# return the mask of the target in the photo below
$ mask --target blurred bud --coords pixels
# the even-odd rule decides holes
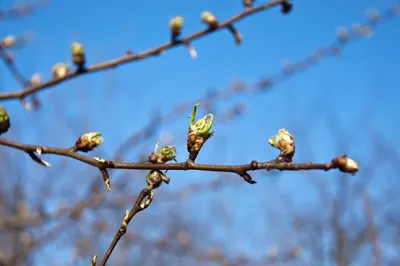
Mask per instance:
[[[273,136],[269,138],[269,144],[274,147],[280,150],[280,154],[278,158],[284,159],[285,161],[289,161],[291,162],[293,157],[295,153],[295,145],[294,138],[288,131],[283,128],[281,128],[275,137]]]
[[[57,63],[59,64],[54,65],[52,69],[53,75],[53,77],[58,78],[62,78],[66,76],[68,74],[69,70],[69,69],[67,65],[62,63]]]
[[[10,35],[6,37],[1,41],[3,42],[1,42],[3,47],[6,48],[10,48],[16,44],[16,40],[15,36]]]
[[[202,11],[201,17],[202,21],[207,24],[210,28],[214,28],[218,27],[218,22],[216,18],[212,13],[208,11],[204,11],[203,13]]]
[[[221,258],[222,254],[221,255],[221,251],[218,247],[214,247],[213,248],[212,247],[210,251],[210,255],[213,259],[217,259]]]
[[[289,257],[293,259],[296,258],[300,255],[301,248],[299,247],[296,247],[292,248],[289,252]]]
[[[92,150],[101,144],[104,140],[101,136],[103,134],[100,132],[90,132],[82,135],[76,142],[75,146],[77,151],[87,152]]]
[[[293,7],[293,5],[290,0],[289,0],[282,2],[281,7],[281,12],[284,14],[289,14],[291,11]]]
[[[177,235],[177,239],[181,244],[186,245],[190,242],[190,236],[186,231],[182,230],[180,230]]]
[[[340,27],[337,31],[337,37],[340,41],[344,42],[348,40],[349,36],[348,30],[346,28],[342,27]]]
[[[243,5],[248,8],[251,8],[253,5],[254,4],[255,0],[243,0]]]
[[[358,164],[353,159],[349,158],[345,155],[342,155],[332,160],[332,163],[339,168],[340,171],[347,173],[356,173],[358,170],[359,169]]]
[[[277,259],[279,254],[278,249],[275,247],[271,247],[267,249],[267,255],[268,259],[272,260],[273,261]]]
[[[182,16],[177,16],[173,18],[172,18],[170,22],[170,30],[172,34],[172,38],[174,39],[180,35],[182,30],[184,20]]]
[[[1,105],[0,106],[0,135],[7,132],[10,127],[10,119],[8,114],[5,108]]]
[[[379,20],[379,11],[376,9],[370,9],[368,10],[367,11],[367,15],[369,20],[371,21],[375,21]]]
[[[73,42],[71,46],[72,54],[72,59],[74,64],[80,68],[84,66],[85,62],[85,52],[84,48],[82,44],[77,42]]]
[[[41,80],[41,78],[40,74],[34,74],[33,76],[32,74],[30,81],[31,85],[35,86],[40,84]]]
[[[290,60],[286,60],[288,59],[284,60],[283,61],[282,63],[283,67],[283,71],[286,73],[290,73],[294,71],[294,65],[292,61]]]

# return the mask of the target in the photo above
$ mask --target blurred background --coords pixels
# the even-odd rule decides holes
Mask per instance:
[[[359,163],[360,171],[354,176],[334,171],[275,172],[259,171],[251,174],[258,184],[250,185],[237,175],[206,172],[168,172],[171,182],[157,189],[151,206],[134,218],[110,259],[109,265],[361,265],[400,265],[400,211],[398,205],[400,145],[396,135],[399,129],[400,39],[400,3],[394,0],[334,1],[294,1],[291,14],[282,14],[278,7],[251,16],[235,24],[244,39],[242,45],[237,46],[228,30],[222,30],[193,42],[199,58],[192,59],[184,46],[179,46],[154,57],[120,66],[114,69],[79,77],[42,91],[25,99],[39,104],[30,112],[17,100],[1,101],[11,117],[12,126],[3,138],[24,143],[69,148],[84,132],[101,131],[106,142],[88,155],[130,162],[145,160],[158,140],[163,145],[177,145],[178,161],[187,160],[186,137],[192,105],[200,100],[199,116],[213,111],[215,136],[205,144],[196,162],[207,164],[238,164],[274,159],[279,153],[268,144],[268,139],[284,127],[292,133],[296,142],[295,162],[324,163],[341,154],[346,154]],[[57,156],[42,155],[53,167],[47,168],[34,162],[23,152],[0,146],[0,265],[88,265],[96,253],[100,260],[119,227],[127,209],[131,208],[139,192],[145,185],[145,171],[110,170],[112,191],[108,192],[97,169],[74,160]],[[169,20],[178,14],[184,17],[183,37],[206,27],[200,20],[201,11],[209,10],[222,22],[245,9],[241,1],[89,1],[80,0],[43,2],[2,0],[0,4],[0,36],[24,36],[25,42],[9,51],[14,65],[28,79],[37,72],[43,81],[50,79],[52,65],[70,61],[70,43],[77,41],[84,44],[89,66],[121,56],[129,49],[139,52],[169,41]],[[23,87],[10,72],[10,63],[0,64],[0,93],[19,90]],[[346,42],[343,27],[349,32],[359,29],[358,25],[372,19],[378,14],[378,22]],[[23,8],[25,12],[10,12]]]

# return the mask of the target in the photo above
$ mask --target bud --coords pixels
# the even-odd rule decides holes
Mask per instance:
[[[5,48],[10,48],[15,45],[16,41],[16,38],[14,36],[10,35],[8,36],[2,40],[2,46]]]
[[[214,15],[210,12],[208,11],[204,11],[201,16],[202,21],[207,24],[210,28],[216,28],[218,25],[218,21]]]
[[[32,74],[30,81],[31,85],[35,86],[40,84],[41,80],[40,74],[34,74],[33,76]]]
[[[68,66],[67,65],[62,63],[57,63],[59,64],[54,65],[52,69],[54,79],[55,78],[62,78],[66,76],[68,74],[69,70]]]
[[[104,140],[101,136],[103,134],[100,132],[90,132],[82,135],[76,142],[75,146],[77,151],[87,152],[92,150],[101,144]]]
[[[337,31],[337,36],[339,40],[343,42],[347,41],[349,37],[349,33],[347,29],[343,27],[340,27]]]
[[[255,1],[253,0],[243,0],[243,3],[246,8],[251,8],[253,5]]]
[[[380,17],[379,11],[375,9],[370,9],[368,10],[367,11],[367,15],[369,20],[372,21],[378,21],[379,19],[379,15]]]
[[[165,146],[158,150],[157,150],[159,143],[157,143],[156,147],[154,152],[150,154],[149,159],[150,162],[155,163],[163,164],[167,162],[172,160],[176,162],[176,155],[177,155],[175,146]]]
[[[158,170],[151,170],[145,177],[147,185],[149,190],[155,189],[161,186],[162,182],[169,184],[170,180],[169,178],[160,171]]]
[[[282,2],[281,7],[281,11],[283,14],[287,14],[290,13],[293,7],[293,4],[289,1],[291,0],[287,0],[287,1]]]
[[[356,173],[358,170],[359,169],[358,164],[353,159],[349,158],[345,155],[342,155],[332,160],[332,163],[339,168],[340,171],[347,173]]]
[[[189,153],[189,159],[194,161],[197,157],[198,154],[204,144],[213,134],[213,132],[210,133],[214,118],[214,114],[208,114],[196,122],[195,123],[197,106],[200,104],[198,102],[193,108],[192,115],[188,118],[191,118],[188,135],[187,142],[187,149]]]
[[[290,161],[291,162],[293,157],[295,153],[295,145],[294,138],[288,131],[283,128],[281,128],[275,137],[273,136],[269,138],[269,144],[274,147],[280,150],[280,154],[278,158],[278,159],[282,159],[286,161]]]
[[[10,119],[8,114],[4,107],[1,104],[0,106],[0,135],[7,132],[10,127]]]
[[[180,35],[182,30],[184,20],[182,16],[178,16],[173,18],[172,18],[170,22],[170,29],[172,34],[172,38],[174,39]]]
[[[71,46],[72,53],[72,57],[73,63],[79,67],[83,67],[85,63],[85,52],[84,48],[82,44],[77,42],[73,42]]]

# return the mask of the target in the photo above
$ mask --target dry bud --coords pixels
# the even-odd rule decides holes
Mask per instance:
[[[101,136],[102,135],[101,132],[90,132],[82,135],[76,142],[75,146],[77,151],[87,152],[92,150],[101,144],[104,140]]]
[[[332,160],[332,163],[339,168],[340,171],[347,173],[355,173],[358,171],[359,167],[358,168],[358,163],[353,160],[354,159],[349,158],[345,155],[342,155]]]
[[[10,35],[6,37],[2,40],[2,46],[5,48],[10,48],[15,45],[16,41],[16,38],[14,36]]]
[[[85,52],[84,48],[82,44],[77,42],[73,42],[71,46],[72,54],[72,59],[74,64],[81,68],[82,67],[84,66],[85,62]]]
[[[0,135],[7,132],[10,127],[10,119],[8,114],[4,107],[1,104],[0,106]]]
[[[182,16],[177,16],[173,18],[172,18],[170,22],[170,28],[172,35],[172,39],[176,39],[181,33],[183,25],[184,20]]]
[[[283,14],[287,14],[290,13],[293,7],[293,5],[290,0],[289,0],[282,2],[281,7],[281,11]]]
[[[282,128],[275,137],[273,136],[269,138],[269,144],[274,147],[280,150],[280,154],[278,158],[278,159],[282,159],[286,161],[290,161],[291,162],[293,157],[295,153],[295,145],[294,138],[286,129]]]
[[[201,17],[202,21],[207,24],[210,28],[214,28],[218,27],[218,21],[214,15],[211,12],[207,11],[203,11]]]
[[[255,1],[256,0],[243,0],[243,5],[247,8],[251,8],[253,5]]]
[[[62,78],[66,76],[69,72],[69,68],[66,64],[60,63],[57,64],[52,67],[53,77],[58,78]]]

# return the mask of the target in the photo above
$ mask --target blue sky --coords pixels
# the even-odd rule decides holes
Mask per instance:
[[[103,73],[84,76],[40,93],[39,98],[44,106],[34,113],[26,112],[16,100],[3,103],[12,117],[13,127],[7,137],[23,142],[60,146],[72,145],[78,135],[86,131],[102,131],[106,140],[102,150],[94,154],[108,157],[133,132],[147,124],[151,110],[157,109],[166,114],[181,101],[194,101],[212,88],[225,88],[235,79],[250,83],[274,73],[281,68],[283,60],[299,61],[316,49],[334,41],[337,27],[364,22],[368,8],[383,10],[396,1],[295,1],[293,12],[287,16],[281,14],[277,8],[253,16],[236,24],[244,38],[242,46],[237,47],[227,31],[221,31],[193,43],[198,53],[198,59],[192,60],[184,47],[174,48],[157,57],[125,65]],[[396,31],[400,26],[400,19],[396,18],[378,27],[371,38],[362,38],[350,44],[341,57],[324,59],[315,67],[297,75],[276,86],[269,93],[247,94],[218,103],[218,111],[238,102],[247,102],[250,111],[228,126],[218,124],[218,116],[215,122],[216,135],[208,142],[197,162],[233,164],[246,163],[252,160],[269,160],[278,153],[268,146],[268,138],[284,126],[294,134],[297,144],[296,160],[326,162],[343,152],[360,162],[361,168],[370,162],[372,145],[370,135],[363,135],[367,129],[374,128],[387,140],[395,138],[399,123],[394,114],[399,113],[398,94],[400,59],[400,39]],[[169,39],[168,22],[173,16],[182,15],[185,20],[183,36],[205,27],[200,20],[200,13],[205,10],[213,12],[219,20],[224,20],[243,9],[240,1],[115,1],[111,6],[109,1],[53,1],[25,18],[1,23],[0,36],[33,32],[35,37],[31,45],[16,52],[16,62],[25,75],[39,72],[45,80],[50,77],[52,64],[70,60],[70,43],[77,40],[85,45],[89,65],[122,55],[129,48],[139,51],[164,43]],[[265,201],[265,193],[274,195],[274,186],[265,174],[257,178],[258,184],[253,186],[243,183],[242,188],[230,189],[218,195],[240,210],[234,214],[237,228],[251,215],[259,215]],[[295,199],[296,205],[305,207],[316,199],[306,175],[288,173],[280,175],[279,187]],[[210,173],[175,173],[171,185],[162,189],[173,190],[188,183],[211,179],[216,175]],[[173,136],[181,136],[187,129],[188,120],[185,113],[176,123],[165,125],[161,129],[172,132]],[[18,90],[18,86],[4,67],[0,66],[0,91]],[[349,145],[337,144],[338,138],[332,130],[332,119],[336,122],[341,133],[348,137]],[[180,160],[186,159],[185,139],[176,139]],[[251,244],[245,234],[240,237],[244,246],[232,248],[231,252],[248,248]],[[44,170],[23,157],[28,168],[44,174]],[[334,178],[337,174],[323,173],[315,176],[321,179]],[[151,151],[157,138],[140,146]],[[56,126],[49,126],[49,121],[63,121],[68,118],[69,126],[63,122]],[[55,157],[45,157],[56,166],[61,162]],[[371,184],[373,195],[383,187]],[[264,199],[247,208],[258,195]],[[131,152],[126,158],[133,161],[137,158]],[[261,228],[256,219],[252,218],[253,226]],[[209,215],[212,210],[203,210]]]

